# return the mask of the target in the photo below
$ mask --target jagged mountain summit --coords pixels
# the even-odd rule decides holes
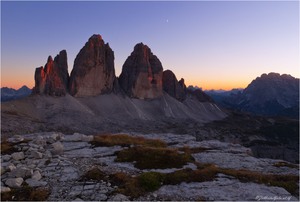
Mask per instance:
[[[70,94],[77,97],[91,96],[95,96],[100,94],[112,92],[115,79],[114,57],[114,53],[107,42],[106,45],[100,34],[96,35],[91,36],[88,41],[75,58],[74,65],[70,78]]]
[[[64,96],[68,93],[75,97],[87,97],[110,93],[123,93],[131,98],[144,99],[153,99],[162,97],[164,92],[168,94],[181,102],[185,100],[188,94],[196,98],[201,102],[212,101],[203,91],[187,91],[183,77],[179,82],[174,73],[170,70],[163,72],[163,67],[158,57],[153,54],[150,48],[142,43],[136,44],[133,51],[124,64],[119,78],[115,77],[114,54],[108,43],[105,43],[100,34],[94,34],[89,39],[76,57],[74,62],[74,66],[70,75],[70,77],[68,72],[67,53],[64,49],[57,55],[54,60],[49,56],[45,67],[36,68],[35,75],[35,86],[32,94],[43,94],[57,96]]]
[[[281,75],[277,73],[271,73],[267,74],[263,74],[255,79],[243,90],[233,90],[229,93],[222,97],[220,94],[216,96],[209,92],[207,93],[214,97],[216,102],[223,106],[239,110],[245,112],[250,112],[257,115],[276,116],[285,116],[295,118],[299,118],[299,79],[286,74]]]
[[[74,66],[69,78],[66,51],[62,51],[53,61],[50,56],[45,67],[36,68],[35,79],[34,95],[12,105],[1,105],[6,117],[2,119],[3,124],[2,131],[4,133],[14,130],[24,131],[24,127],[33,132],[40,128],[46,128],[51,130],[84,132],[89,133],[110,130],[134,130],[134,128],[141,128],[147,130],[153,130],[162,125],[175,122],[186,123],[194,122],[203,123],[224,118],[226,114],[214,103],[208,97],[203,100],[203,92],[189,92],[186,88],[183,78],[178,82],[175,75],[172,71],[166,71],[164,77],[162,62],[152,53],[150,48],[142,43],[135,45],[134,50],[124,63],[121,75],[118,79],[115,74],[114,59],[114,53],[107,42],[106,45],[100,35],[93,35],[79,52],[74,62]],[[15,127],[17,117],[8,114],[22,114],[28,118],[22,120],[20,127]]]
[[[268,74],[263,74],[259,77],[252,81],[248,86],[242,93],[244,99],[244,103],[242,104],[246,109],[248,106],[250,111],[262,110],[260,109],[252,109],[252,106],[260,108],[264,107],[264,105],[273,103],[279,107],[286,108],[290,108],[299,105],[299,79],[294,78],[290,75],[285,74],[281,75],[277,73],[270,73]]]
[[[186,87],[184,82],[184,78],[179,81],[177,79],[174,73],[170,70],[165,70],[163,73],[163,90],[173,97],[180,101],[182,101],[186,99]]]
[[[120,74],[119,81],[120,85],[127,95],[131,97],[143,99],[146,98],[154,98],[161,97],[163,92],[162,87],[162,80],[163,68],[161,63],[159,59],[152,53],[150,48],[142,43],[138,43],[140,44],[135,45],[134,50],[125,62],[123,66],[121,76]]]
[[[35,77],[35,86],[33,90],[33,93],[38,94],[44,94],[48,95],[61,96],[65,95],[68,91],[68,84],[69,78],[68,69],[67,58],[67,54],[66,50],[62,50],[53,60],[51,56],[49,56],[46,65],[43,67],[36,68],[35,74],[34,79]]]

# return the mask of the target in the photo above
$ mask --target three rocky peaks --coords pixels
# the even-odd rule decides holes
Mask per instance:
[[[187,93],[186,87],[182,78],[179,82],[173,72],[169,70],[163,71],[163,67],[159,59],[152,53],[150,48],[142,43],[137,44],[131,54],[125,62],[122,68],[122,72],[118,79],[115,75],[114,58],[114,53],[107,42],[105,45],[104,41],[100,35],[93,35],[79,52],[75,59],[73,69],[70,75],[68,73],[67,54],[65,50],[61,51],[53,60],[50,55],[45,67],[36,68],[35,75],[35,86],[33,90],[33,94],[43,94],[55,96],[63,96],[69,93],[75,97],[81,97],[94,96],[107,93],[116,92],[114,93],[122,92],[126,93],[129,97],[141,99],[151,99],[161,97],[164,91],[181,102],[186,99]]]

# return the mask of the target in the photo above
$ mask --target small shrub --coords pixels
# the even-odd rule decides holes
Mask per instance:
[[[94,136],[94,140],[90,143],[96,146],[114,146],[118,145],[122,146],[139,145],[153,147],[165,147],[167,146],[166,143],[160,140],[156,139],[146,139],[142,137],[135,137],[124,134],[119,134],[115,135],[104,135]]]
[[[110,177],[110,181],[113,185],[120,186],[124,185],[124,184],[130,180],[131,176],[128,175],[122,172],[118,172],[116,173],[115,173],[109,176]]]
[[[206,167],[201,169],[194,170],[190,169],[186,169],[175,171],[176,172],[166,174],[164,181],[164,184],[170,184],[172,185],[179,184],[182,182],[198,182],[211,181],[215,178],[217,173],[218,173],[218,169],[214,165],[210,165]]]
[[[219,171],[219,169],[214,165],[206,165],[208,166],[201,169],[199,169],[194,171],[192,177],[193,181],[197,182],[212,181],[216,176],[216,175]]]
[[[117,156],[116,161],[121,162],[132,162],[136,161],[135,166],[136,167],[140,169],[158,169],[175,168],[179,168],[186,164],[187,162],[191,162],[195,160],[193,158],[191,155],[184,153],[180,153],[175,149],[163,148],[141,147],[131,147],[133,148],[126,149],[121,151],[117,153]]]
[[[144,190],[148,192],[150,191],[154,191],[161,187],[161,185],[163,181],[163,174],[155,172],[146,172],[148,173],[144,173],[139,176],[138,175],[138,179],[139,183]]]
[[[13,197],[12,192],[13,191],[9,192],[1,193],[1,201],[12,201],[12,195]]]
[[[188,182],[192,181],[192,176],[194,171],[191,169],[182,169],[184,170],[179,170],[172,173],[165,174],[165,177],[163,183],[166,184],[173,185],[180,184],[182,182]]]
[[[30,194],[29,196],[29,200],[32,201],[43,201],[47,200],[48,197],[50,193],[48,189],[44,188],[36,188],[38,189],[33,189]]]
[[[16,189],[12,189],[11,192],[1,193],[1,201],[46,201],[50,194],[50,191],[46,188],[32,188],[25,184],[23,187]]]
[[[7,154],[11,154],[18,151],[15,147],[14,149],[14,144],[7,142],[7,140],[5,139],[1,141],[1,153],[2,155]]]
[[[106,174],[103,172],[98,168],[92,168],[92,169],[88,171],[81,177],[81,181],[89,180],[93,180],[97,181],[104,180],[106,178]]]
[[[163,179],[164,174],[153,172],[148,172],[140,175],[136,177],[131,177],[120,173],[116,175],[121,176],[122,182],[119,186],[119,189],[116,191],[118,192],[128,196],[133,200],[147,193],[148,192],[157,190],[161,186]]]
[[[299,188],[297,182],[293,181],[285,181],[287,182],[283,181],[284,182],[280,181],[270,181],[270,185],[273,186],[281,187],[283,188],[293,195],[295,195],[299,196]]]
[[[146,193],[144,189],[140,186],[139,182],[136,177],[132,178],[129,178],[125,183],[125,184],[119,187],[118,192],[127,196],[131,197],[131,199],[137,198],[145,194]]]

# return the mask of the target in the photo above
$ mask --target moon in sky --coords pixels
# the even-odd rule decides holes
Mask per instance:
[[[168,23],[169,21],[167,18],[166,22]]]

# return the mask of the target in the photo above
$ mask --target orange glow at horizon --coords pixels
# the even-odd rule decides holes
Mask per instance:
[[[2,77],[1,80],[1,88],[4,87],[12,88],[17,89],[18,89],[25,85],[29,88],[32,89],[34,86],[34,80],[32,78],[20,77],[22,78],[13,77],[15,78],[9,77]]]
[[[234,88],[246,88],[247,86],[251,81],[247,81],[241,82],[234,81],[230,82],[222,80],[217,81],[209,80],[200,82],[198,81],[192,81],[186,80],[185,82],[187,86],[191,85],[200,87],[204,90],[213,90],[211,89],[217,90],[221,89],[226,90],[230,90]],[[32,89],[34,86],[34,81],[35,80],[22,77],[23,78],[12,78],[4,77],[6,78],[1,78],[1,88],[3,87],[7,87],[11,88],[18,89],[25,85],[29,88]]]
[[[235,88],[245,88],[250,84],[252,80],[236,81],[218,80],[210,79],[212,80],[202,80],[201,82],[197,81],[190,81],[192,82],[186,81],[186,85],[188,86],[191,85],[200,87],[203,90],[221,90],[219,89],[226,90],[231,90]]]
[[[256,78],[252,78],[248,80],[247,79],[240,81],[234,80],[236,81],[230,80],[232,81],[224,80],[209,79],[205,80],[201,79],[197,80],[185,80],[186,87],[190,86],[188,85],[197,86],[203,89],[201,90],[221,90],[219,89],[226,90],[231,90],[235,88],[246,88],[251,82],[251,81]],[[1,78],[1,88],[4,87],[18,89],[25,85],[29,88],[32,89],[34,86],[34,79],[25,77],[19,77],[21,78],[13,77],[7,77],[7,76]]]

